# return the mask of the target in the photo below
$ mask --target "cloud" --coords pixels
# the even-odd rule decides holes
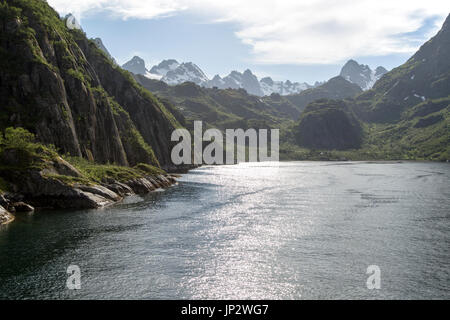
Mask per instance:
[[[401,53],[411,53],[417,50],[418,40],[424,42],[430,34],[436,32],[450,11],[450,2],[446,0],[411,0],[405,1],[383,0],[295,0],[291,1],[257,0],[189,0],[156,1],[152,0],[48,0],[58,11],[71,12],[82,15],[90,11],[105,11],[114,16],[126,19],[130,18],[149,19],[175,14],[181,11],[189,10],[205,18],[211,23],[234,23],[237,27],[236,37],[246,44],[250,46],[254,62],[273,64],[322,64],[337,63],[352,57],[365,56],[377,56]],[[431,29],[421,34],[415,34],[429,20],[435,21]]]
[[[150,19],[168,16],[180,11],[187,9],[187,5],[183,3],[185,1],[169,0],[48,0],[48,3],[52,6],[59,12],[63,14],[70,13],[74,14],[79,19],[91,12],[104,12],[115,17],[123,19],[135,18],[142,19]]]

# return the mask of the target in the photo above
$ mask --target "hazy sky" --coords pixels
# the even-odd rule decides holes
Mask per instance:
[[[148,68],[164,59],[174,58],[180,61],[193,61],[210,77],[216,74],[225,75],[232,70],[244,71],[247,67],[259,76],[270,76],[275,80],[305,81],[310,82],[326,80],[338,74],[343,63],[351,58],[374,67],[381,65],[390,69],[404,62],[420,45],[437,32],[450,10],[450,1],[438,0],[419,1],[367,0],[265,1],[239,0],[143,0],[47,0],[61,14],[74,13],[89,37],[100,37],[110,52],[121,65],[136,54],[146,61]]]

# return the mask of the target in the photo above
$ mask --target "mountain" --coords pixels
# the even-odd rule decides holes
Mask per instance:
[[[104,45],[101,39],[100,38],[96,38],[92,39],[95,44],[96,44],[99,49],[103,51],[106,56],[115,64],[117,64],[117,62],[115,60]]]
[[[134,56],[131,60],[122,65],[122,68],[135,74],[140,74],[145,75],[149,73],[149,72],[146,68],[145,61],[141,58],[137,56]]]
[[[359,63],[354,60],[349,60],[343,67],[340,72],[340,76],[352,83],[354,83],[361,87],[361,89],[366,90],[372,88],[376,81],[377,81],[388,71],[379,65],[374,72],[368,65],[357,64]]]
[[[150,69],[150,71],[146,69],[144,60],[141,58],[136,56],[122,66],[125,69],[135,74],[143,75],[151,79],[155,79],[163,81],[168,84],[175,85],[190,81],[199,85],[206,86],[209,80],[202,70],[198,66],[191,62],[183,63],[179,63],[173,59],[165,60]]]
[[[265,77],[260,80],[248,69],[242,73],[233,70],[230,74],[223,78],[218,75],[208,82],[207,86],[211,88],[216,87],[219,89],[237,89],[241,88],[246,90],[248,93],[259,96],[268,96],[274,93],[284,95],[295,94],[312,87],[314,87],[305,83],[292,82],[288,80],[286,82],[280,81],[274,81],[269,77]]]
[[[162,77],[166,75],[169,71],[175,70],[180,65],[177,61],[173,59],[168,59],[170,60],[164,60],[156,66],[154,66],[150,69],[150,73],[153,74],[158,75]]]
[[[444,98],[450,96],[450,20],[447,18],[441,30],[431,39],[421,46],[419,50],[404,64],[394,69],[377,82],[373,89],[362,95],[358,100],[360,116],[370,122],[395,122],[401,120],[405,111],[419,104],[435,99]]]
[[[186,62],[188,63],[183,63],[179,65],[175,68],[166,72],[161,79],[163,81],[171,85],[175,85],[180,84],[186,82],[192,82],[196,84],[205,86],[209,80],[203,72],[198,66],[191,62]]]
[[[294,135],[296,140],[299,145],[307,148],[318,149],[338,150],[357,149],[361,147],[363,136],[362,128],[360,123],[352,112],[343,101],[339,101],[322,99],[314,102],[308,105],[302,114],[294,131]]]
[[[257,83],[249,70],[247,73],[241,74],[237,72],[232,72],[230,77],[226,77],[221,81],[228,81],[229,85],[233,85],[234,89],[207,88],[188,82],[173,86],[169,85],[162,81],[157,81],[141,75],[135,75],[136,80],[143,86],[158,96],[167,100],[177,108],[190,124],[196,120],[202,120],[209,126],[221,129],[232,128],[248,128],[254,125],[258,127],[272,127],[277,128],[286,126],[299,118],[306,105],[314,100],[326,98],[330,99],[351,98],[363,92],[358,86],[347,81],[341,77],[336,77],[317,87],[308,89],[296,95],[283,96],[277,93],[273,93],[269,96],[260,97],[239,87],[235,81],[242,83],[252,82]],[[249,80],[243,80],[243,74],[248,74]]]
[[[292,83],[292,82],[288,80],[284,82],[282,81],[274,81],[269,77],[265,77],[260,80],[261,89],[266,96],[273,94],[271,93],[276,93],[282,95],[287,95],[296,94],[301,92],[307,89],[314,87],[306,83],[300,83],[296,82]]]
[[[286,82],[280,81],[273,81],[270,77],[266,77],[260,80],[248,69],[243,72],[233,71],[228,75],[223,78],[216,74],[211,80],[206,75],[197,65],[191,62],[181,63],[174,59],[163,60],[162,62],[154,66],[148,71],[145,67],[145,63],[140,57],[135,57],[121,67],[135,74],[143,75],[151,79],[160,80],[170,85],[177,85],[186,82],[192,82],[196,84],[207,88],[230,89],[244,89],[249,93],[258,96],[267,96],[273,93],[284,95],[295,94],[307,89],[315,87],[305,83],[292,82],[288,80]]]
[[[316,110],[320,109],[320,119],[333,119],[337,108],[342,113],[354,115],[364,129],[364,138],[360,148],[352,147],[358,149],[359,154],[369,158],[373,157],[383,159],[415,159],[450,160],[450,15],[449,15],[438,33],[428,41],[404,64],[386,73],[372,88],[354,98],[339,102],[333,101],[323,101],[315,106]],[[321,148],[325,146],[312,138],[313,127],[320,125],[323,132],[331,132],[334,124],[324,120],[320,124],[314,119],[301,118],[292,129],[298,133],[294,142],[301,146],[307,145],[311,148]],[[341,126],[341,130],[348,130],[347,126]]]
[[[295,105],[291,103],[282,96],[276,94],[266,97],[260,97],[249,94],[245,89],[229,89],[207,88],[188,82],[173,86],[167,84],[162,81],[153,80],[141,75],[135,75],[136,80],[147,89],[153,92],[161,99],[176,107],[186,120],[186,126],[191,129],[193,121],[201,120],[209,127],[215,127],[220,129],[235,128],[268,127],[277,127],[282,123],[292,121],[300,116],[300,112]]]
[[[285,98],[293,104],[301,111],[310,103],[316,100],[321,99],[339,99],[352,98],[363,92],[361,88],[358,85],[351,83],[340,76],[337,76],[320,85],[316,87],[305,90],[300,93],[286,96]]]
[[[241,73],[237,71],[233,71],[227,76],[222,79],[217,74],[214,78],[212,83],[208,83],[208,87],[216,87],[220,89],[226,89],[230,88],[233,89],[237,89],[241,88],[246,90],[250,94],[258,96],[263,96],[264,94],[261,89],[260,84],[257,77],[248,69]]]
[[[98,48],[98,43],[88,39],[81,30],[68,28],[66,22],[44,1],[11,0],[6,3],[0,1],[0,84],[0,130],[10,127],[21,127],[34,134],[40,143],[53,145],[62,154],[68,154],[100,163],[113,163],[125,166],[146,163],[167,168],[171,166],[170,153],[170,138],[172,130],[180,125],[165,105],[137,83],[128,72],[115,65],[103,51]]]

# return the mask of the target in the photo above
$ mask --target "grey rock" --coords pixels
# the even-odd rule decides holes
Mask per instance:
[[[33,212],[35,208],[30,205],[23,202],[15,202],[17,203],[12,203],[11,205],[14,209],[15,212]]]
[[[137,56],[134,56],[131,60],[122,65],[122,68],[131,72],[135,74],[139,74],[144,75],[149,71],[146,68],[145,61],[141,58]]]
[[[0,225],[5,224],[11,222],[14,218],[14,216],[10,213],[2,206],[0,206]]]

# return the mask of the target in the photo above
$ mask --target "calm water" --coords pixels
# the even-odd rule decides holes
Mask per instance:
[[[104,210],[65,212],[41,212],[19,216],[16,222],[0,229],[0,299],[62,298],[79,299],[104,298],[187,299],[219,298],[316,299],[450,298],[450,165],[434,163],[362,163],[292,162],[277,164],[244,164],[236,166],[204,167],[183,176],[178,185],[164,192],[155,193],[144,197],[129,197],[122,203]],[[73,263],[81,268],[82,289],[77,291],[66,290],[67,267]],[[381,290],[368,290],[366,270],[369,265],[378,265],[381,270]]]

